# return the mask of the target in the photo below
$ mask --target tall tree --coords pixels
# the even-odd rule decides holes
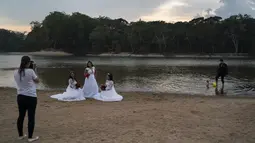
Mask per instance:
[[[79,56],[84,56],[89,53],[97,54],[106,53],[116,53],[127,52],[131,54],[145,54],[154,53],[166,55],[177,54],[202,54],[233,53],[237,54],[242,53],[250,54],[255,56],[255,19],[248,15],[233,15],[226,19],[216,16],[212,16],[211,9],[208,9],[206,17],[197,17],[187,22],[167,23],[163,21],[151,21],[147,22],[141,20],[129,23],[124,18],[113,19],[104,16],[100,16],[96,18],[92,18],[84,14],[77,12],[71,14],[55,11],[50,13],[41,22],[33,21],[30,23],[31,27],[31,31],[27,34],[0,29],[0,52],[17,51],[38,51],[47,49],[54,50],[61,50]]]

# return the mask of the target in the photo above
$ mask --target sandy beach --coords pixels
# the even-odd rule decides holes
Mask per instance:
[[[25,53],[19,52],[12,52],[8,54],[11,54],[25,55],[40,56],[71,56],[72,54],[61,51],[40,51],[36,52],[23,52]]]
[[[59,91],[38,91],[38,103],[36,117],[36,126],[34,135],[38,135],[41,137],[39,142],[46,143],[101,143],[199,143],[255,143],[255,99],[251,98],[237,97],[215,97],[187,96],[162,94],[142,93],[121,93],[124,97],[123,102],[116,102],[106,103],[93,100],[88,100],[80,102],[62,102],[49,98],[49,95],[61,92]],[[17,141],[16,120],[18,114],[16,102],[16,90],[8,88],[0,88],[0,143],[24,143],[25,141]],[[27,134],[27,120],[25,120],[24,130]]]

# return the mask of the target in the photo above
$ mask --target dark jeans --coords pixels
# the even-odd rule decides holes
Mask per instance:
[[[224,84],[224,80],[225,74],[218,73],[216,76],[216,83],[218,83],[218,80],[220,76],[221,78],[222,84]]]
[[[18,95],[17,98],[18,107],[19,111],[19,116],[17,121],[17,125],[19,136],[23,136],[23,126],[24,120],[26,113],[27,110],[28,112],[28,138],[32,138],[34,130],[35,122],[35,114],[37,102],[37,98],[36,97],[32,97],[23,95]]]

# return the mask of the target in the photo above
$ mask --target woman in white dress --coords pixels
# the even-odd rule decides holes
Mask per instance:
[[[101,85],[101,90],[100,94],[99,94],[95,96],[94,95],[94,99],[107,102],[116,101],[120,101],[124,98],[122,96],[117,93],[114,86],[113,75],[109,73],[108,72],[106,81],[105,85]]]
[[[81,101],[86,99],[84,98],[82,90],[80,89],[80,85],[78,84],[76,79],[75,76],[74,72],[71,71],[70,74],[68,81],[69,84],[65,92],[61,94],[52,95],[51,98],[53,98],[57,99],[61,101]]]
[[[97,82],[95,78],[95,75],[96,71],[94,66],[92,62],[90,61],[88,61],[87,66],[84,72],[85,80],[84,85],[82,90],[85,98],[92,98],[99,93],[99,90]]]

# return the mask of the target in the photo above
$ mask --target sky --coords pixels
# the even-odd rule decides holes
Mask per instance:
[[[30,27],[29,23],[32,21],[42,21],[50,12],[55,11],[62,11],[70,14],[73,12],[78,12],[86,14],[92,17],[105,16],[112,18],[123,18],[130,22],[130,21],[143,20],[148,21],[161,20],[169,22],[184,21],[188,21],[198,16],[215,15],[220,16],[224,18],[228,17],[234,14],[248,14],[255,17],[255,0],[1,0],[0,5],[0,28],[3,28],[18,31],[30,31]]]

